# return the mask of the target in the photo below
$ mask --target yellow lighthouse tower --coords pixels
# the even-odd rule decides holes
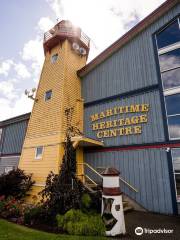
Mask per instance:
[[[22,153],[19,164],[19,167],[29,173],[33,173],[33,178],[36,182],[32,193],[35,194],[43,188],[47,176],[50,171],[57,173],[61,163],[63,152],[63,143],[65,138],[66,122],[65,110],[72,108],[74,109],[72,120],[72,123],[82,130],[83,126],[83,102],[81,98],[81,85],[80,80],[77,75],[77,70],[83,67],[86,62],[89,50],[89,38],[82,32],[80,28],[74,27],[70,21],[62,21],[57,24],[44,35],[44,47],[45,59],[41,74],[32,112],[28,126]]]

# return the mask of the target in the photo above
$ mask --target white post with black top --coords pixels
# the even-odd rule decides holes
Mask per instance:
[[[106,228],[106,235],[109,236],[115,236],[119,235],[124,234],[126,233],[125,226],[124,215],[122,199],[122,193],[120,190],[119,180],[119,176],[120,172],[117,170],[113,168],[107,168],[102,172],[103,180],[103,184],[102,205],[102,218],[105,224]]]

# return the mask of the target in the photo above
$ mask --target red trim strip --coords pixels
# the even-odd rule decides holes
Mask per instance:
[[[115,196],[122,195],[122,192],[120,191],[120,187],[113,187],[115,188],[111,187],[113,188],[103,187],[103,195],[111,196]]]
[[[153,149],[168,148],[168,147],[171,148],[180,147],[180,143],[172,143],[170,144],[164,144],[150,145],[136,146],[120,147],[113,147],[93,150],[87,151],[88,152],[106,152],[119,151],[132,150],[147,149]]]

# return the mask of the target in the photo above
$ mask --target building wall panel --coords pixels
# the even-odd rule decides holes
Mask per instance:
[[[154,52],[153,42],[152,37],[153,33],[166,24],[176,16],[180,11],[180,4],[173,8],[166,14],[153,24],[144,31],[137,36],[131,41],[114,54],[99,65],[85,76],[82,80],[82,94],[85,102],[89,102],[122,93],[141,88],[155,84],[159,83],[158,82]]]
[[[5,128],[2,128],[2,133],[0,139],[0,155],[2,153],[3,143],[3,141],[5,133]]]
[[[19,163],[19,168],[24,170],[28,173],[33,173],[33,181],[34,179],[37,184],[45,183],[47,177],[51,170],[55,173],[57,173],[59,169],[62,160],[63,159],[59,157],[61,153],[61,157],[62,156],[63,146],[58,144],[54,144],[56,145],[50,145],[44,146],[43,151],[42,158],[40,159],[35,159],[35,157],[36,147],[24,148],[20,158],[24,161],[20,160]]]
[[[26,132],[27,125],[27,121],[20,121],[22,122],[15,123],[7,126],[3,129],[4,133],[3,139],[2,154],[8,154],[21,153],[21,151],[24,139]]]
[[[6,157],[1,157],[0,160],[0,174],[4,173],[5,169],[5,167],[10,167],[17,168],[18,166],[18,164],[20,156],[10,156]]]
[[[84,120],[85,124],[84,127],[84,131],[85,135],[89,137],[94,139],[103,140],[105,146],[114,146],[134,144],[148,143],[155,142],[159,142],[164,141],[164,132],[161,111],[160,99],[158,91],[151,91],[153,92],[146,93],[139,95],[122,99],[118,98],[110,101],[99,104],[89,106],[85,108],[84,113]],[[126,117],[139,116],[145,113],[127,113],[109,117],[92,122],[91,121],[91,115],[98,113],[117,106],[128,106],[136,104],[144,104],[142,103],[149,104],[148,121],[147,123],[142,123],[142,132],[141,134],[122,136],[112,137],[100,139],[97,138],[97,132],[102,130],[94,131],[92,129],[92,123],[99,122],[112,120]]]
[[[139,192],[137,193],[133,191],[123,183],[121,181],[120,184],[122,191],[132,198],[142,206],[150,211],[167,214],[173,214],[172,205],[171,192],[169,179],[168,166],[168,161],[167,154],[165,149],[145,149],[143,150],[122,151],[102,152],[84,152],[85,163],[86,162],[95,168],[98,169],[106,167],[113,167],[117,169],[121,172],[120,176],[133,186],[138,189]],[[98,181],[100,180],[94,176],[92,172],[85,169],[87,175]]]

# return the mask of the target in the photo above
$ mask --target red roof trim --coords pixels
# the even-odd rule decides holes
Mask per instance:
[[[105,60],[109,57],[115,52],[136,36],[151,24],[163,15],[169,10],[176,5],[179,1],[180,0],[167,0],[166,2],[161,5],[154,11],[140,22],[134,27],[125,34],[119,39],[111,45],[106,49],[90,62],[85,66],[81,69],[77,71],[78,76],[82,77],[84,76],[94,68]]]
[[[113,147],[97,149],[93,149],[86,151],[89,152],[108,152],[121,151],[138,150],[149,149],[153,149],[170,148],[178,148],[180,147],[180,143],[166,143],[164,144],[150,145],[134,146],[129,146],[125,147],[127,146],[121,147]]]

